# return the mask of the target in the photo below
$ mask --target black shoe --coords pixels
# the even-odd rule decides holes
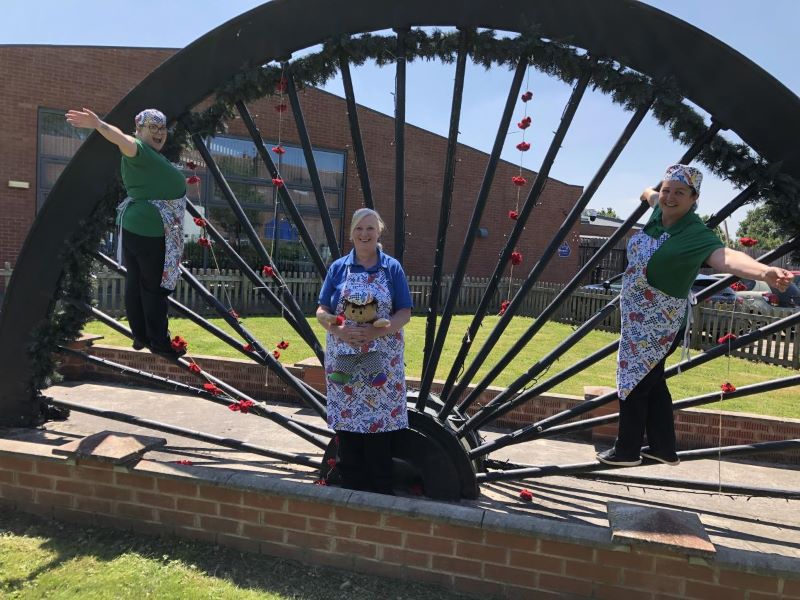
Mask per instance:
[[[612,449],[597,453],[596,456],[597,460],[603,463],[615,466],[636,466],[640,465],[642,461],[640,457],[623,457],[617,454],[615,448],[610,448]]]
[[[641,449],[640,453],[643,458],[660,462],[672,466],[676,466],[680,464],[680,459],[674,451],[670,453],[664,453],[652,450],[648,447],[646,447]]]
[[[137,351],[141,350],[146,347],[146,344],[135,338],[134,337],[132,344],[132,348]]]

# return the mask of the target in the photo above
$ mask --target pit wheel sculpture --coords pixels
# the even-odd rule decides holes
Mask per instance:
[[[376,3],[369,0],[275,0],[228,22],[187,47],[157,69],[113,109],[106,120],[119,125],[129,124],[141,106],[157,106],[182,124],[275,282],[270,286],[239,257],[210,222],[205,234],[228,253],[321,360],[323,352],[301,311],[190,118],[189,110],[221,88],[250,132],[260,157],[274,179],[281,176],[249,113],[245,97],[230,97],[230,83],[243,65],[281,64],[281,89],[288,97],[317,197],[327,244],[337,258],[340,247],[325,203],[297,90],[297,64],[291,54],[320,44],[341,49],[335,61],[343,79],[354,152],[365,206],[374,207],[367,157],[364,153],[346,47],[358,32],[392,30],[396,70],[394,255],[402,261],[404,253],[404,144],[406,65],[409,49],[428,36],[413,27],[433,26],[458,30],[442,37],[455,54],[455,75],[434,270],[424,345],[424,369],[420,389],[409,397],[411,425],[398,445],[401,457],[421,475],[427,495],[437,498],[476,498],[480,482],[609,469],[596,463],[511,468],[491,459],[491,453],[502,447],[612,421],[614,416],[565,423],[617,397],[610,393],[486,443],[479,432],[503,415],[615,351],[616,341],[567,369],[539,381],[550,366],[616,308],[617,297],[492,400],[474,411],[478,397],[517,355],[646,209],[638,207],[487,374],[468,389],[521,304],[649,111],[663,111],[660,94],[668,85],[712,115],[711,123],[680,134],[688,149],[682,157],[665,157],[665,161],[703,159],[707,164],[719,156],[722,126],[734,132],[760,155],[751,162],[770,178],[731,177],[744,190],[707,223],[713,226],[778,182],[800,177],[800,155],[793,132],[800,130],[800,104],[796,96],[747,59],[701,31],[658,10],[630,0],[511,0],[501,5],[490,1],[410,0],[400,3]],[[96,134],[82,146],[57,183],[33,227],[20,256],[0,321],[0,380],[6,382],[0,398],[0,420],[7,425],[31,425],[39,407],[30,386],[32,359],[29,349],[39,326],[50,317],[64,269],[57,257],[63,244],[89,220],[114,180],[118,158]],[[440,394],[430,393],[458,295],[527,68],[546,64],[546,48],[571,55],[570,70],[555,73],[575,86],[536,177],[515,215],[516,220]],[[512,299],[503,308],[502,317],[468,365],[466,359],[518,241],[534,209],[587,87],[607,85],[612,71],[647,81],[651,94],[627,103],[631,119]],[[486,28],[519,34],[526,43],[510,44],[505,63],[515,71],[448,296],[442,297],[443,257],[452,198],[455,157],[467,60],[484,61],[473,42]],[[197,386],[183,385],[144,373],[132,374],[270,419],[320,449],[318,460],[77,405],[69,407],[255,452],[326,471],[326,461],[335,453],[333,434],[325,428],[301,423],[266,408],[219,378],[198,370],[189,359],[176,362],[199,376]],[[183,278],[209,302],[240,338],[219,329],[172,298],[171,307],[279,376],[321,419],[325,417],[325,397],[290,374],[225,306],[184,269]],[[706,352],[682,365],[684,371],[800,321],[800,312]],[[278,185],[280,196],[321,278],[326,267],[286,187]],[[800,377],[795,376],[737,389],[731,397],[798,385]],[[761,445],[721,449],[726,455],[799,446],[799,439]],[[65,300],[129,336],[127,329],[78,298]],[[719,391],[674,403],[676,408],[716,401]],[[767,261],[797,249],[796,236],[761,259]],[[718,456],[717,448],[681,454],[684,459]],[[703,291],[701,300],[734,281],[731,277]],[[127,368],[84,355],[86,359],[123,371]],[[122,270],[110,257],[99,257],[107,266]],[[796,188],[784,186],[784,201]],[[193,217],[202,217],[195,207],[188,206]]]

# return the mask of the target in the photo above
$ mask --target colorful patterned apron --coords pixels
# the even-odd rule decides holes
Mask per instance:
[[[171,291],[175,289],[180,272],[180,265],[183,252],[184,240],[184,232],[183,228],[186,203],[186,196],[171,200],[148,200],[158,210],[164,228],[165,242],[165,258],[160,287]],[[133,200],[129,196],[117,208],[118,237],[117,262],[121,264],[122,252],[122,218],[126,209]]]
[[[392,335],[382,336],[359,348],[355,348],[329,333],[326,339],[325,366],[326,371],[328,424],[331,429],[363,433],[373,433],[398,430],[408,427],[406,384],[404,370],[404,340],[402,330]],[[392,298],[391,289],[385,270],[381,268],[372,273],[365,272],[355,273],[348,267],[342,292],[336,308],[336,314],[342,314],[346,298],[363,305],[371,298],[378,300],[377,318],[390,318],[392,314]],[[355,324],[348,320],[346,324]]]
[[[618,353],[617,386],[620,400],[624,400],[639,382],[667,355],[687,313],[690,301],[686,298],[675,298],[651,286],[647,281],[647,263],[655,252],[670,236],[665,232],[657,240],[640,231],[630,239],[627,247],[628,267],[623,276],[620,306],[621,314],[621,335]]]

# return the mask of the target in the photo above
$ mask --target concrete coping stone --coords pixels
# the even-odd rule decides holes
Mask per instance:
[[[670,510],[620,502],[608,501],[608,518],[612,534],[611,538],[613,542],[649,545],[692,556],[712,557],[716,554],[716,550],[696,513],[686,511]]]
[[[140,457],[149,450],[166,446],[166,438],[128,434],[106,430],[78,440],[74,440],[53,449],[53,453],[57,455],[63,455],[76,460],[88,458],[117,465],[129,462]]]

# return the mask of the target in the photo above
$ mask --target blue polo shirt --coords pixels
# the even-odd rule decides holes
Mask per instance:
[[[354,249],[350,253],[334,261],[329,268],[319,296],[319,304],[332,312],[336,309],[345,281],[348,269],[355,273],[364,272],[376,272],[380,269],[384,269],[391,289],[393,306],[392,314],[402,309],[413,307],[410,291],[405,274],[401,265],[396,259],[378,250],[378,261],[374,267],[367,269],[357,263]]]

